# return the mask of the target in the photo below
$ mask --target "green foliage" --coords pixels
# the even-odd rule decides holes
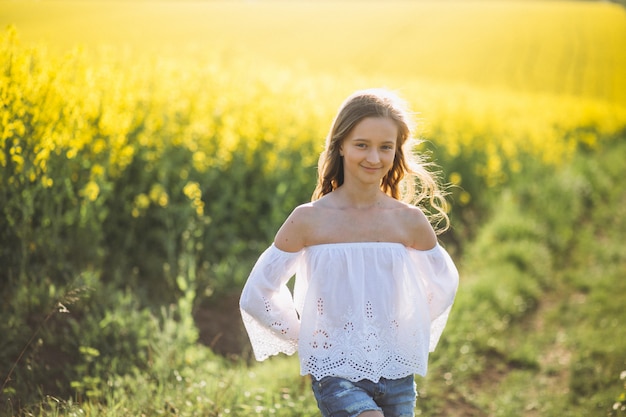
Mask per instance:
[[[3,342],[2,358],[5,363],[13,363],[17,365],[3,389],[4,394],[2,404],[12,404],[18,408],[38,398],[41,392],[60,398],[67,398],[72,392],[74,397],[96,401],[105,399],[106,381],[115,376],[150,371],[160,378],[162,373],[169,372],[168,363],[164,363],[196,343],[198,335],[191,313],[195,295],[194,287],[189,287],[176,305],[162,308],[158,316],[142,305],[131,292],[122,293],[92,277],[88,277],[90,282],[84,282],[79,289],[50,302],[53,306],[48,316],[39,320],[36,336],[32,341],[27,339],[32,336],[25,331],[32,327],[26,322],[15,322],[20,319],[35,320],[19,308],[15,312],[15,320],[1,329],[9,333],[15,325],[22,329],[21,337]],[[24,349],[24,356],[19,357],[19,349]]]
[[[0,39],[0,117],[2,124],[0,143],[0,282],[0,329],[3,333],[1,358],[3,401],[20,407],[42,393],[63,397],[102,398],[101,384],[111,375],[131,373],[153,368],[154,337],[169,323],[177,323],[179,334],[170,330],[168,335],[186,335],[184,340],[172,339],[162,345],[181,350],[198,339],[191,315],[194,306],[215,292],[231,291],[241,284],[251,266],[252,259],[270,240],[278,225],[292,207],[308,198],[311,179],[311,141],[305,137],[297,149],[287,136],[282,142],[271,140],[278,125],[264,127],[263,137],[254,136],[265,121],[260,119],[247,130],[227,123],[220,111],[245,114],[250,103],[262,103],[267,87],[263,80],[245,90],[249,102],[238,96],[227,103],[218,88],[232,88],[227,80],[209,77],[205,93],[193,96],[172,86],[154,87],[156,74],[177,72],[163,64],[122,72],[123,60],[104,60],[102,66],[89,66],[79,50],[57,61],[42,50],[21,47],[13,28]],[[87,288],[69,309],[65,300],[78,289]],[[185,302],[186,310],[173,312],[163,306]],[[168,99],[178,93],[183,98],[173,107]]]
[[[482,226],[477,237],[463,256],[461,288],[443,342],[433,356],[430,374],[421,386],[425,394],[419,404],[424,413],[443,413],[442,405],[450,398],[459,398],[459,405],[481,415],[505,416],[524,415],[523,411],[535,411],[543,415],[566,415],[579,416],[614,413],[621,409],[622,388],[617,380],[625,365],[626,339],[622,324],[625,318],[621,294],[626,290],[623,274],[626,259],[623,235],[626,231],[625,192],[620,182],[625,173],[626,143],[617,140],[611,147],[593,154],[580,154],[572,163],[557,171],[532,170],[500,195],[489,222]]]

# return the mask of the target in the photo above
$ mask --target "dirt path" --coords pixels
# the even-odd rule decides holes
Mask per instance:
[[[242,357],[247,358],[251,350],[241,319],[239,308],[239,292],[235,292],[224,296],[207,306],[199,308],[194,315],[195,322],[199,330],[199,341],[203,344],[209,347],[216,353],[226,357]]]

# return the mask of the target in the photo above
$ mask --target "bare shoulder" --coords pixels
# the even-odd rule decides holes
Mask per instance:
[[[289,252],[298,252],[306,246],[310,231],[315,220],[317,210],[312,203],[306,203],[295,208],[285,221],[275,236],[274,244],[278,249]]]
[[[436,234],[426,215],[424,213],[420,208],[412,205],[401,203],[404,207],[399,210],[400,214],[399,218],[408,234],[410,243],[408,246],[418,250],[428,250],[433,248],[437,243],[437,239]]]

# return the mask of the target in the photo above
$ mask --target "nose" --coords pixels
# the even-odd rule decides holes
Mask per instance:
[[[370,150],[367,155],[367,157],[366,159],[368,163],[373,164],[378,164],[380,161],[380,157],[379,153],[377,149],[370,149]]]

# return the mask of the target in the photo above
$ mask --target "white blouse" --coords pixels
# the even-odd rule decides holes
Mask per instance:
[[[298,349],[302,375],[312,374],[318,380],[326,376],[338,376],[354,381],[366,379],[376,382],[381,378],[398,378],[413,374],[426,375],[428,354],[434,350],[447,321],[449,312],[454,300],[459,280],[457,269],[446,251],[438,243],[432,250],[418,251],[398,243],[380,242],[322,244],[308,247],[296,253],[285,252],[272,245],[261,255],[254,267],[243,290],[240,301],[241,313],[257,361],[282,352],[291,355]],[[293,297],[286,283],[296,274]]]

